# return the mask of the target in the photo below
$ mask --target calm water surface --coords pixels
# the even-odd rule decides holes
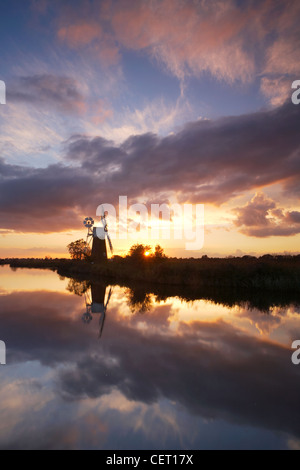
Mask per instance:
[[[245,304],[228,306],[201,299],[187,302],[175,296],[160,300],[150,293],[143,297],[128,289],[63,279],[49,271],[24,269],[13,271],[8,267],[0,267],[0,339],[5,341],[7,349],[6,365],[0,365],[0,449],[224,449],[228,448],[279,449],[300,448],[300,367],[291,363],[291,342],[300,338],[300,309],[297,305],[273,306],[263,311]]]

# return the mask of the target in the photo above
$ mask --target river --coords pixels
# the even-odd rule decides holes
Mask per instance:
[[[166,297],[118,286],[111,286],[102,280],[93,283],[62,278],[52,271],[23,269],[14,270],[4,265],[0,270],[0,339],[6,344],[6,365],[0,365],[0,449],[104,449],[108,450],[143,449],[300,449],[300,366],[292,363],[292,342],[300,337],[300,307],[293,303],[279,302],[260,309],[252,303],[201,299],[190,300],[177,296]]]

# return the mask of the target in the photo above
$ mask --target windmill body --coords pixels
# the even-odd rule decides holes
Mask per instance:
[[[103,238],[99,238],[99,232],[102,231],[100,227],[96,228],[97,227],[93,227],[93,237],[92,248],[91,257],[92,261],[97,262],[102,262],[106,260],[107,260],[107,250],[106,246],[105,235],[104,234]]]
[[[106,240],[107,240],[112,254],[113,253],[113,249],[111,241],[108,232],[107,224],[106,219],[107,213],[103,211],[103,215],[101,217],[102,227],[94,227],[94,220],[90,217],[86,217],[83,222],[86,228],[88,229],[86,241],[86,245],[89,246],[92,242],[91,256],[91,260],[96,263],[104,263],[107,259],[107,253]]]

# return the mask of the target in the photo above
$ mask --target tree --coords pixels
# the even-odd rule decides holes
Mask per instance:
[[[78,260],[87,259],[90,254],[90,250],[86,243],[83,239],[80,239],[70,243],[67,247],[70,255],[72,259]]]
[[[155,251],[154,256],[156,259],[161,259],[166,258],[166,254],[165,256],[163,248],[159,245],[156,245],[155,247]]]
[[[152,246],[141,244],[134,244],[130,249],[128,255],[131,259],[138,261],[143,261],[147,255],[146,254],[150,252],[152,248],[150,247]]]

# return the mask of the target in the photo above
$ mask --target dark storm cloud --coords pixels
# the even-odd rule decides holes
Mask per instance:
[[[18,165],[15,165],[7,164],[4,159],[0,157],[0,177],[1,179],[8,178],[12,178],[12,179],[20,177],[24,177],[29,174],[31,173],[31,171],[28,167],[27,169],[22,166]]]
[[[119,195],[127,195],[130,201],[142,196],[147,200],[160,202],[159,197],[177,193],[180,201],[221,204],[238,194],[266,185],[281,183],[285,191],[299,197],[300,151],[299,126],[300,118],[300,107],[289,103],[280,108],[246,115],[220,119],[216,121],[203,121],[191,122],[175,134],[163,138],[153,134],[132,136],[118,146],[100,137],[75,136],[66,143],[65,163],[50,166],[45,169],[24,169],[24,176],[18,168],[1,163],[2,178],[0,182],[0,214],[3,228],[29,231],[36,228],[37,214],[45,232],[80,226],[79,214],[88,211],[94,216],[98,204],[105,203],[117,204]]]
[[[66,157],[71,161],[80,163],[82,170],[91,171],[94,173],[99,174],[103,171],[108,172],[121,163],[122,157],[126,158],[127,154],[123,149],[114,146],[113,142],[105,139],[101,137],[97,137],[90,139],[85,136],[75,136],[68,140],[67,153]]]
[[[84,97],[80,89],[80,86],[73,78],[48,74],[29,76],[18,78],[14,84],[7,90],[7,97],[10,102],[24,103],[33,105],[38,108],[45,107],[65,113],[78,113],[83,112],[85,108]]]

